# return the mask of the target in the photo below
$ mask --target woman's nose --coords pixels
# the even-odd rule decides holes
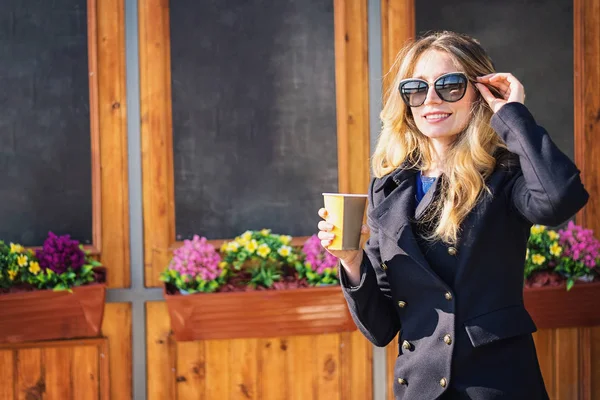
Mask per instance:
[[[433,85],[430,85],[428,89],[427,95],[424,104],[440,104],[443,100],[440,98],[435,90]]]

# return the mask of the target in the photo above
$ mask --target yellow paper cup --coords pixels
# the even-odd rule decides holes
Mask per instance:
[[[324,206],[328,213],[326,221],[332,224],[334,228],[332,232],[335,236],[332,242],[327,248],[331,250],[354,250],[359,249],[362,223],[367,199],[367,194],[357,194],[328,193],[323,193],[324,201]]]

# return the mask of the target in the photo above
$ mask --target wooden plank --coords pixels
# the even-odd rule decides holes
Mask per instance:
[[[199,400],[204,399],[209,400],[206,396],[206,390],[205,383],[206,375],[205,344],[201,341],[195,341],[191,342],[181,342],[176,344],[177,356],[177,375],[176,379],[177,385],[177,400]]]
[[[556,379],[555,372],[556,368],[555,363],[555,330],[551,329],[542,329],[533,334],[533,338],[535,343],[538,360],[546,388],[550,398],[555,398],[555,383]]]
[[[109,371],[111,386],[110,384],[110,400],[127,400],[132,399],[132,351],[131,347],[132,339],[131,314],[131,303],[107,303],[105,307],[105,311],[102,329],[102,334],[109,339],[108,354]]]
[[[147,392],[149,400],[176,399],[175,382],[175,345],[170,339],[170,322],[168,313],[165,302],[146,302],[146,309],[147,361]]]
[[[62,400],[73,399],[73,388],[72,375],[73,371],[72,360],[72,348],[68,347],[56,347],[52,348],[47,348],[43,350],[45,377],[45,391],[44,400]]]
[[[579,362],[578,358],[579,354],[579,341],[578,328],[561,328],[555,330],[555,375],[557,378],[555,381],[555,395],[557,399],[579,399]]]
[[[15,356],[15,352],[11,350],[2,350],[0,353],[0,371],[2,371],[0,375],[0,400],[14,400],[15,375],[14,374],[15,370],[14,368]]]
[[[258,397],[258,373],[257,369],[258,339],[236,339],[230,341],[229,357],[231,398],[238,399],[267,399],[271,397]],[[261,374],[261,382],[268,381],[279,381],[278,377],[283,373],[280,370],[277,375],[269,375]]]
[[[316,374],[317,372],[318,399],[325,400],[341,399],[340,378],[340,338],[339,334],[327,334],[325,335],[320,335],[315,338],[315,342],[316,346],[314,350],[317,354],[316,361],[317,365]]]
[[[591,349],[590,353],[591,363],[591,372],[590,370],[591,378],[590,377],[591,384],[591,399],[596,400],[600,400],[600,326],[591,329],[590,336]]]
[[[77,346],[72,349],[72,371],[73,399],[82,400],[95,400],[99,399],[100,391],[99,376],[100,372],[99,367],[99,355],[97,347],[87,346]]]
[[[295,379],[288,371],[288,360],[289,337],[282,337],[280,338],[274,338],[260,339],[257,344],[258,348],[258,375],[261,377],[270,377],[270,379],[260,379],[258,383],[259,387],[259,399],[273,400],[280,399],[286,399],[290,396],[289,383],[289,379]]]
[[[145,276],[146,286],[160,286],[159,275],[168,263],[170,257],[169,248],[175,237],[174,189],[173,178],[170,67],[169,18],[168,12],[169,4],[168,0],[149,0],[139,3],[140,88],[142,165],[144,228]]]
[[[388,400],[394,400],[394,393],[393,389],[394,381],[394,369],[398,354],[398,334],[386,347],[386,369],[388,378],[387,381],[387,396],[386,396]]]
[[[98,200],[102,207],[101,220],[101,240],[102,244],[101,261],[109,270],[107,276],[109,288],[122,288],[130,286],[129,256],[129,205],[128,184],[126,99],[124,0],[96,0],[97,49],[98,57],[97,66],[91,65],[90,73],[97,77],[98,85],[97,101],[98,117],[99,151],[92,151],[92,157],[99,157],[102,168],[98,168],[99,179],[97,187],[102,195]]]
[[[368,378],[372,376],[372,346],[364,336],[358,331],[340,334],[340,362],[341,398],[345,400],[363,400],[372,398],[372,379]]]
[[[226,399],[233,398],[230,386],[229,353],[229,341],[225,340],[211,340],[205,342],[205,353],[207,369],[206,370],[206,399]]]
[[[334,29],[336,72],[336,96],[338,147],[338,181],[339,191],[353,193],[366,193],[369,180],[369,154],[370,148],[369,125],[368,68],[367,1],[334,0]]]
[[[382,75],[385,76],[390,70],[396,59],[398,52],[408,40],[415,37],[415,13],[414,0],[381,0],[381,32],[382,54]],[[393,80],[393,73],[389,76]]]
[[[316,348],[315,335],[303,335],[301,336],[291,336],[287,338],[286,379],[282,384],[286,385],[289,389],[289,400],[314,400],[318,398],[318,391],[317,380],[314,371],[316,371],[316,353],[311,350]],[[261,376],[263,375],[261,370]]]
[[[40,348],[25,348],[17,351],[16,358],[16,364],[15,368],[17,377],[16,384],[16,399],[21,400],[41,399],[43,395],[45,385],[42,373],[42,354]]]

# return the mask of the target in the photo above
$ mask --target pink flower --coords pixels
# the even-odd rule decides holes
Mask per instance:
[[[310,268],[314,271],[319,274],[323,273],[325,269],[332,269],[336,268],[338,262],[337,258],[328,252],[322,247],[317,235],[312,235],[305,243],[303,247],[303,251],[305,255],[305,263],[310,264]]]
[[[203,280],[208,281],[216,279],[221,274],[222,270],[220,266],[221,258],[214,246],[209,243],[205,237],[201,238],[195,234],[192,240],[185,240],[183,245],[173,252],[173,256],[169,268],[189,277],[192,279],[199,277]]]

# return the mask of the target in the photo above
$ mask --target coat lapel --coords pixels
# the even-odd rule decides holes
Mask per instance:
[[[417,242],[412,225],[416,217],[423,213],[434,197],[434,192],[437,187],[432,187],[421,201],[416,209],[416,169],[402,169],[387,177],[375,191],[386,190],[391,190],[382,202],[372,210],[372,218],[382,232],[389,237],[397,241],[399,252],[404,253],[433,276],[439,279],[426,260]]]

